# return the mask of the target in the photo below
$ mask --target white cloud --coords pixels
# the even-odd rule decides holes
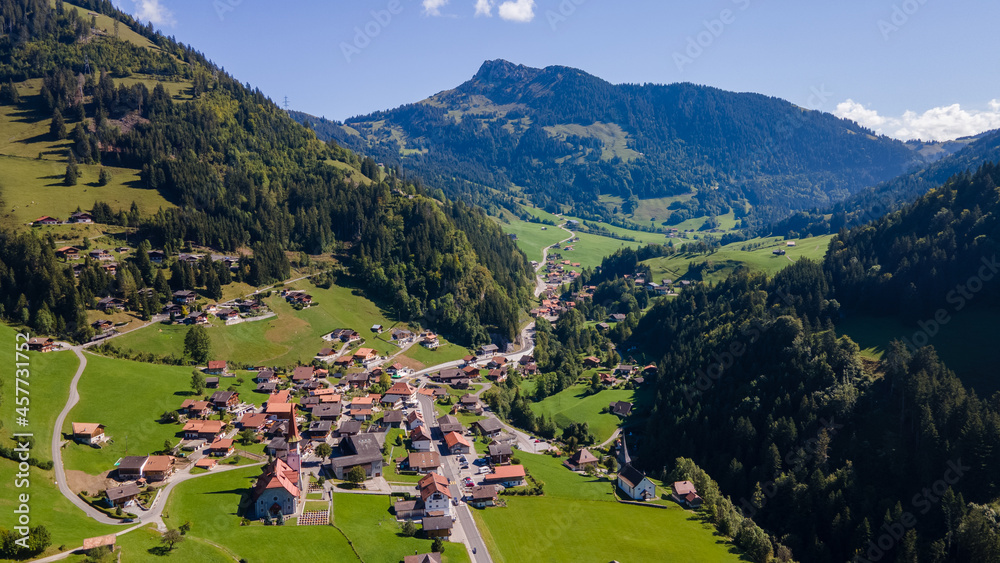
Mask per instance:
[[[177,23],[171,11],[160,3],[160,0],[133,0],[135,7],[134,16],[139,20],[148,21],[155,25],[168,26],[172,26]]]
[[[534,0],[509,0],[502,3],[499,7],[498,12],[500,17],[505,20],[526,23],[531,21],[535,18],[534,10],[535,4]]]
[[[918,139],[943,141],[976,134],[993,129],[1000,128],[1000,99],[991,100],[988,104],[989,109],[984,111],[962,109],[958,103],[950,105],[932,108],[921,113],[906,111],[901,117],[882,116],[875,110],[866,108],[861,104],[849,99],[837,105],[834,114],[840,117],[852,120],[879,133],[902,140]]]
[[[492,17],[493,0],[476,0],[475,9],[475,16],[481,16]]]
[[[441,8],[448,4],[449,0],[423,0],[422,4],[425,12],[427,15],[436,16],[441,16],[441,11],[440,13]]]

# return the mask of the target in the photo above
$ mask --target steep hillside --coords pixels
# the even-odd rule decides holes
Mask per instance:
[[[248,253],[244,280],[255,285],[281,279],[289,273],[286,251],[336,255],[364,287],[378,295],[402,320],[423,322],[471,343],[516,335],[518,312],[529,297],[532,274],[525,256],[481,211],[429,197],[420,187],[336,145],[321,142],[257,90],[251,90],[190,48],[140,25],[105,1],[83,2],[81,8],[39,0],[0,0],[0,11],[10,32],[0,37],[0,103],[13,135],[0,148],[22,158],[25,144],[37,149],[37,159],[17,161],[25,171],[16,179],[0,178],[0,198],[16,217],[65,216],[67,200],[94,213],[99,223],[135,232],[154,247],[176,252],[189,243],[229,253]],[[88,286],[82,294],[54,254],[54,239],[65,237],[68,226],[54,228],[51,239],[0,231],[0,288],[5,314],[42,332],[83,336],[83,309],[124,286],[105,274],[84,277]],[[153,283],[147,271],[142,273],[138,289]],[[46,197],[27,200],[32,186]]]
[[[970,138],[966,138],[959,141],[913,148],[922,152],[929,151],[928,155],[941,155],[940,159],[893,179],[865,189],[840,202],[819,211],[800,212],[773,225],[769,230],[776,235],[802,236],[808,234],[818,235],[837,232],[842,227],[854,227],[876,219],[899,209],[955,175],[978,168],[982,163],[1000,161],[1000,131],[995,130]]]
[[[565,67],[531,68],[500,60],[486,62],[472,79],[454,89],[396,109],[353,118],[340,125],[302,114],[292,114],[298,121],[310,123],[319,134],[385,161],[418,171],[429,183],[487,204],[511,205],[511,198],[524,196],[542,207],[573,206],[575,214],[590,218],[611,218],[612,212],[597,202],[601,194],[620,197],[633,208],[636,200],[690,194],[696,195],[673,206],[669,221],[672,225],[693,217],[723,215],[733,208],[749,227],[787,215],[790,211],[832,204],[863,188],[895,176],[924,157],[897,141],[877,136],[854,123],[758,94],[736,93],[690,84],[654,85],[614,85],[575,69]]]

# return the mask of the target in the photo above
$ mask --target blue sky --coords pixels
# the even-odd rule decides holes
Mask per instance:
[[[752,91],[783,98],[805,107],[836,113],[892,136],[946,139],[1000,127],[1000,36],[993,27],[1000,18],[1000,3],[965,0],[788,0],[632,1],[586,0],[346,0],[267,3],[251,0],[116,0],[119,6],[198,49],[242,81],[259,88],[276,101],[287,95],[293,108],[336,120],[412,102],[458,85],[472,76],[484,60],[500,58],[531,66],[564,65],[579,68],[612,82],[650,83],[692,82],[737,91]]]

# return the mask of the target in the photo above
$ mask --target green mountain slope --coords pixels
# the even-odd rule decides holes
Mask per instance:
[[[430,183],[485,204],[511,205],[512,198],[526,197],[543,207],[574,206],[574,214],[589,218],[611,218],[611,210],[597,202],[600,195],[642,199],[697,194],[676,204],[669,220],[674,224],[693,217],[723,215],[733,208],[748,227],[786,216],[790,211],[828,205],[877,182],[895,177],[923,157],[900,142],[876,135],[854,123],[762,95],[730,92],[691,84],[653,85],[614,85],[575,69],[565,67],[531,68],[500,60],[486,62],[472,79],[458,87],[399,108],[350,119],[340,124],[293,112],[295,119],[313,126],[318,134],[380,159],[418,171]]]

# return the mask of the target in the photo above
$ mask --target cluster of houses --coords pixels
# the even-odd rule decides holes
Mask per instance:
[[[265,312],[267,308],[262,299],[237,299],[219,304],[210,304],[204,307],[200,311],[196,310],[185,313],[187,309],[197,301],[198,293],[191,290],[177,290],[172,295],[172,301],[163,307],[163,314],[172,316],[177,323],[193,325],[207,325],[210,321],[209,317],[213,316],[229,325],[241,323],[245,318],[258,316]]]
[[[94,222],[91,214],[84,212],[74,212],[69,216],[68,220],[64,221],[54,217],[48,216],[42,216],[31,222],[32,226],[52,225],[71,224],[89,224]]]

